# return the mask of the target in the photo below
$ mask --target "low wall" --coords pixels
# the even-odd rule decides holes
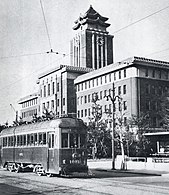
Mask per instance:
[[[140,170],[150,170],[165,171],[169,171],[169,161],[164,161],[162,162],[158,161],[156,162],[152,159],[154,158],[147,158],[143,163],[143,158],[142,161],[138,161],[141,159],[136,160],[133,161],[131,160],[126,161],[126,165],[125,166],[127,170],[133,170],[131,169]],[[110,159],[103,159],[91,160],[92,159],[88,160],[88,164],[89,168],[94,168],[107,169],[111,169],[112,167],[112,160]],[[117,169],[121,169],[122,161],[120,157],[117,157],[115,161],[115,168]]]

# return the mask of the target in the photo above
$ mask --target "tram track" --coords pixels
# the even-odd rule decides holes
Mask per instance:
[[[161,194],[168,194],[169,188],[164,186],[160,186],[149,184],[138,183],[137,181],[123,181],[119,179],[112,177],[114,178],[89,178],[91,179],[73,178],[70,179],[66,178],[55,177],[51,178],[45,177],[40,177],[31,173],[14,173],[6,172],[6,170],[4,176],[0,174],[0,183],[6,183],[6,182],[10,185],[11,185],[32,191],[33,191],[40,194],[50,194],[54,193],[59,194],[100,194],[107,195],[112,194],[116,195],[121,194],[132,194],[137,191],[137,194]]]

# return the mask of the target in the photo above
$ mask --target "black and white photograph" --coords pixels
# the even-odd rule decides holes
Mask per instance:
[[[169,43],[169,0],[163,0],[38,0],[0,0],[0,116],[0,194],[7,195],[53,195],[57,194],[76,195],[164,195],[169,194]]]

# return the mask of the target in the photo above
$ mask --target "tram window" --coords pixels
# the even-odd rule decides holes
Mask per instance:
[[[23,135],[23,145],[26,145],[26,135]]]
[[[43,133],[43,143],[45,146],[46,142],[46,133]]]
[[[80,134],[80,147],[85,147],[85,142],[86,138],[84,134]]]
[[[10,142],[11,138],[10,140],[11,137],[8,137],[8,147],[12,145],[10,145],[11,143]]]
[[[54,134],[52,134],[52,148],[54,148]]]
[[[67,148],[68,146],[68,133],[62,133],[62,148]]]
[[[49,148],[54,148],[54,134],[49,134]]]
[[[43,144],[43,142],[42,133],[39,133],[39,144]]]
[[[70,147],[74,147],[72,148],[77,147],[78,147],[78,134],[70,134]]]
[[[20,140],[18,135],[17,137],[17,146],[21,145],[20,144]]]
[[[3,147],[6,147],[7,145],[7,137],[4,137],[3,140]]]
[[[10,143],[11,141],[10,145],[13,146],[13,136],[11,136],[11,138]]]
[[[36,146],[38,142],[37,141],[37,133],[35,133],[34,136],[34,143]]]
[[[27,137],[27,145],[31,144],[30,143],[30,134],[28,134]]]
[[[20,144],[22,147],[23,143],[23,135],[21,135],[20,138]]]

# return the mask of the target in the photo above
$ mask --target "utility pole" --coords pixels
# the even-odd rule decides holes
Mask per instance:
[[[115,126],[116,128],[115,119],[115,103],[116,99],[121,100],[121,97],[120,96],[116,96],[115,93],[115,88],[114,83],[113,81],[112,92],[112,97],[111,95],[111,94],[110,94],[104,97],[107,98],[107,101],[110,99],[112,103],[113,110],[112,111],[112,123],[113,121],[112,130],[112,170],[116,169],[115,168],[115,143],[114,141],[115,137],[114,139],[115,135],[114,137],[115,133]]]

